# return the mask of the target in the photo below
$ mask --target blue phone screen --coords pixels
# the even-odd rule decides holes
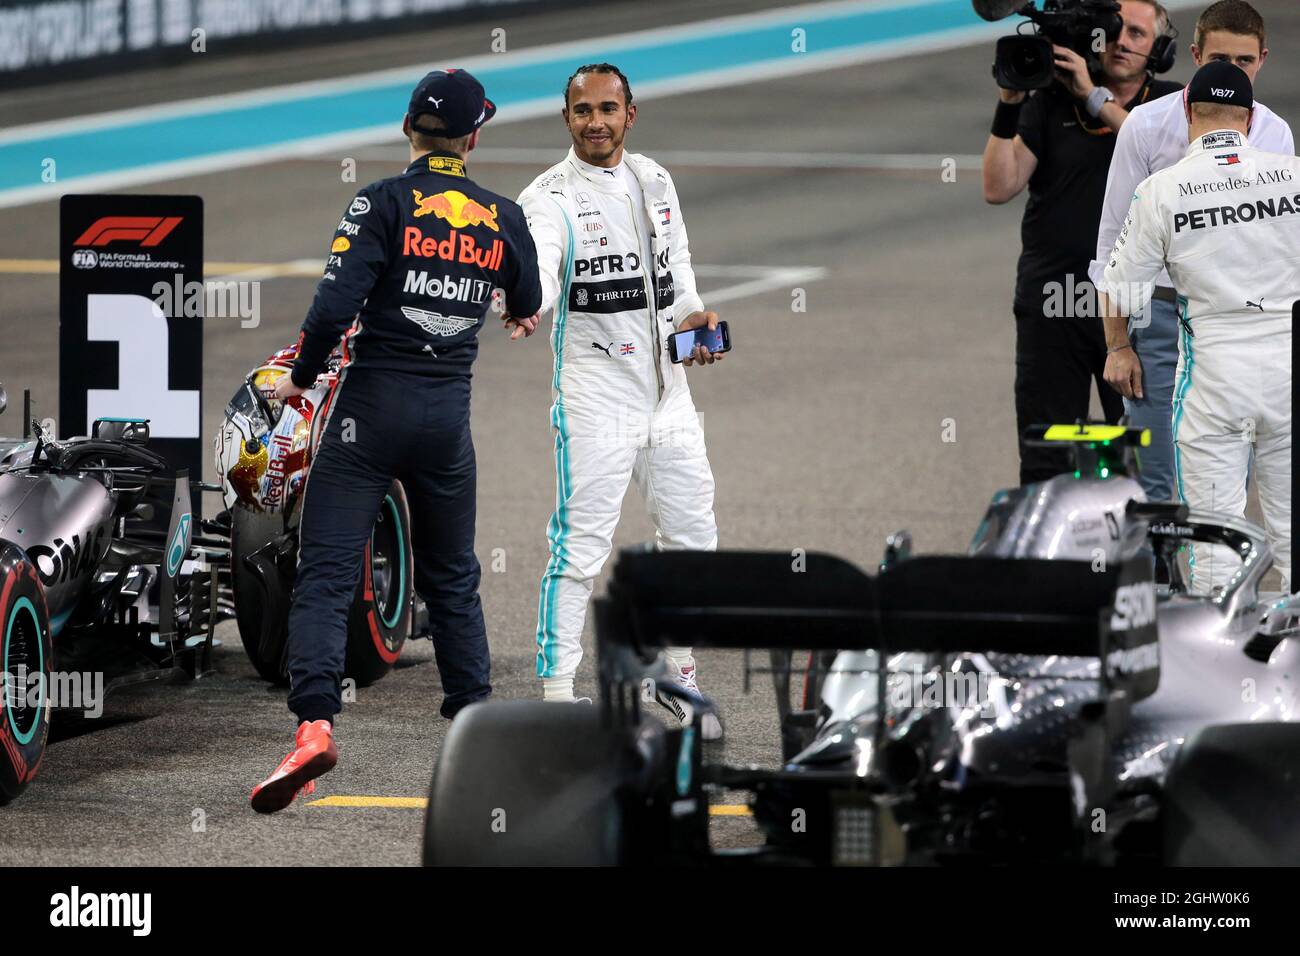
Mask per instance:
[[[674,333],[676,354],[679,359],[689,356],[698,345],[702,345],[712,352],[722,351],[724,345],[722,332],[720,328],[712,330],[704,328]]]

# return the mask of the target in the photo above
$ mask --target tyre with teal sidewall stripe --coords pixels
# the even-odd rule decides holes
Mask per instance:
[[[46,602],[35,566],[21,547],[0,542],[0,671],[0,804],[7,804],[22,792],[38,772],[48,738],[50,705],[48,696],[53,653]]]

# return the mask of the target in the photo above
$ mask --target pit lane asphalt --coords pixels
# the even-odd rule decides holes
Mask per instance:
[[[720,305],[733,327],[736,351],[720,366],[690,372],[718,486],[717,513],[723,547],[829,551],[871,567],[892,530],[908,528],[919,551],[961,550],[994,488],[1015,483],[1011,295],[1021,203],[990,209],[981,199],[978,169],[960,168],[955,182],[942,182],[939,160],[982,152],[993,98],[988,45],[647,101],[629,141],[636,152],[928,154],[933,167],[908,170],[822,168],[773,158],[769,166],[672,163],[697,263],[820,267],[827,275],[805,285],[807,312],[792,312],[790,287]],[[283,757],[293,731],[282,693],[257,681],[228,623],[213,675],[195,683],[137,688],[109,698],[104,718],[58,726],[39,778],[17,802],[0,811],[0,864],[412,864],[418,862],[423,814],[412,808],[304,806],[264,819],[247,809],[247,791]],[[500,697],[532,697],[535,609],[553,493],[551,437],[547,423],[551,354],[545,335],[514,343],[489,325],[475,372],[473,413],[480,471],[478,541],[496,690]],[[355,185],[338,181],[343,153],[138,187],[133,192],[200,194],[206,199],[208,260],[276,263],[318,257]],[[103,109],[346,73],[444,55],[486,52],[490,24],[453,27],[436,38],[392,38],[271,56],[216,57],[183,69],[0,95],[4,115],[22,123],[74,113],[90,89]],[[314,795],[422,797],[447,724],[437,716],[438,682],[428,642],[412,643],[396,671],[349,703],[339,722],[340,763]],[[57,282],[54,274],[0,276],[1,374],[12,399],[30,386],[41,414],[52,413],[57,401]],[[315,280],[291,276],[263,282],[261,326],[242,330],[236,320],[210,320],[205,331],[204,435],[214,433],[223,404],[246,369],[295,336]],[[743,696],[739,654],[701,651],[701,686],[719,699],[728,729],[724,760],[771,766],[779,757],[776,722],[764,676]],[[699,5],[675,2],[650,12],[633,5],[502,20],[515,47],[691,19]],[[1275,53],[1262,76],[1258,96],[1286,118],[1300,117],[1300,11],[1276,0],[1261,3]],[[0,258],[57,257],[57,205],[45,203],[0,211]],[[486,127],[482,145],[564,151],[568,138],[557,118]],[[530,161],[474,161],[470,171],[482,184],[512,197],[546,164]],[[393,149],[359,149],[358,184],[390,174],[406,164],[396,137]],[[616,538],[620,546],[648,540],[651,526],[633,490]],[[718,845],[754,844],[750,820],[714,818]],[[1189,78],[1192,15],[1185,10],[1177,80]],[[756,8],[756,4],[709,4],[709,16]],[[594,690],[590,653],[578,678],[581,693]],[[13,411],[0,418],[0,433],[21,427]],[[495,549],[505,556],[505,572],[490,571]],[[705,303],[721,279],[703,281]]]

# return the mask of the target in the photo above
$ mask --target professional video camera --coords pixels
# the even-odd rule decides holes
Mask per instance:
[[[1054,44],[1069,48],[1083,57],[1094,70],[1098,64],[1099,40],[1104,36],[1104,43],[1114,42],[1123,28],[1120,3],[1115,0],[1043,0],[1043,8],[1038,10],[1030,0],[972,0],[975,12],[984,19],[994,21],[1016,14],[1027,18],[1036,25],[1035,33],[1003,37],[998,41],[993,72],[999,87],[1015,90],[1031,90],[1049,87],[1055,76]]]

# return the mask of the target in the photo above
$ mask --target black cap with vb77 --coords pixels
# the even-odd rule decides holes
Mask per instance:
[[[414,90],[408,108],[408,115],[413,129],[424,134],[450,138],[464,136],[477,129],[495,114],[496,106],[485,97],[483,86],[468,71],[457,69],[427,73]],[[436,129],[417,124],[416,116],[427,113],[435,115],[443,121],[445,128]]]
[[[1253,93],[1251,81],[1245,72],[1233,64],[1220,60],[1213,60],[1200,67],[1187,86],[1185,93],[1185,101],[1188,105],[1195,103],[1212,103],[1249,109],[1253,108]]]

